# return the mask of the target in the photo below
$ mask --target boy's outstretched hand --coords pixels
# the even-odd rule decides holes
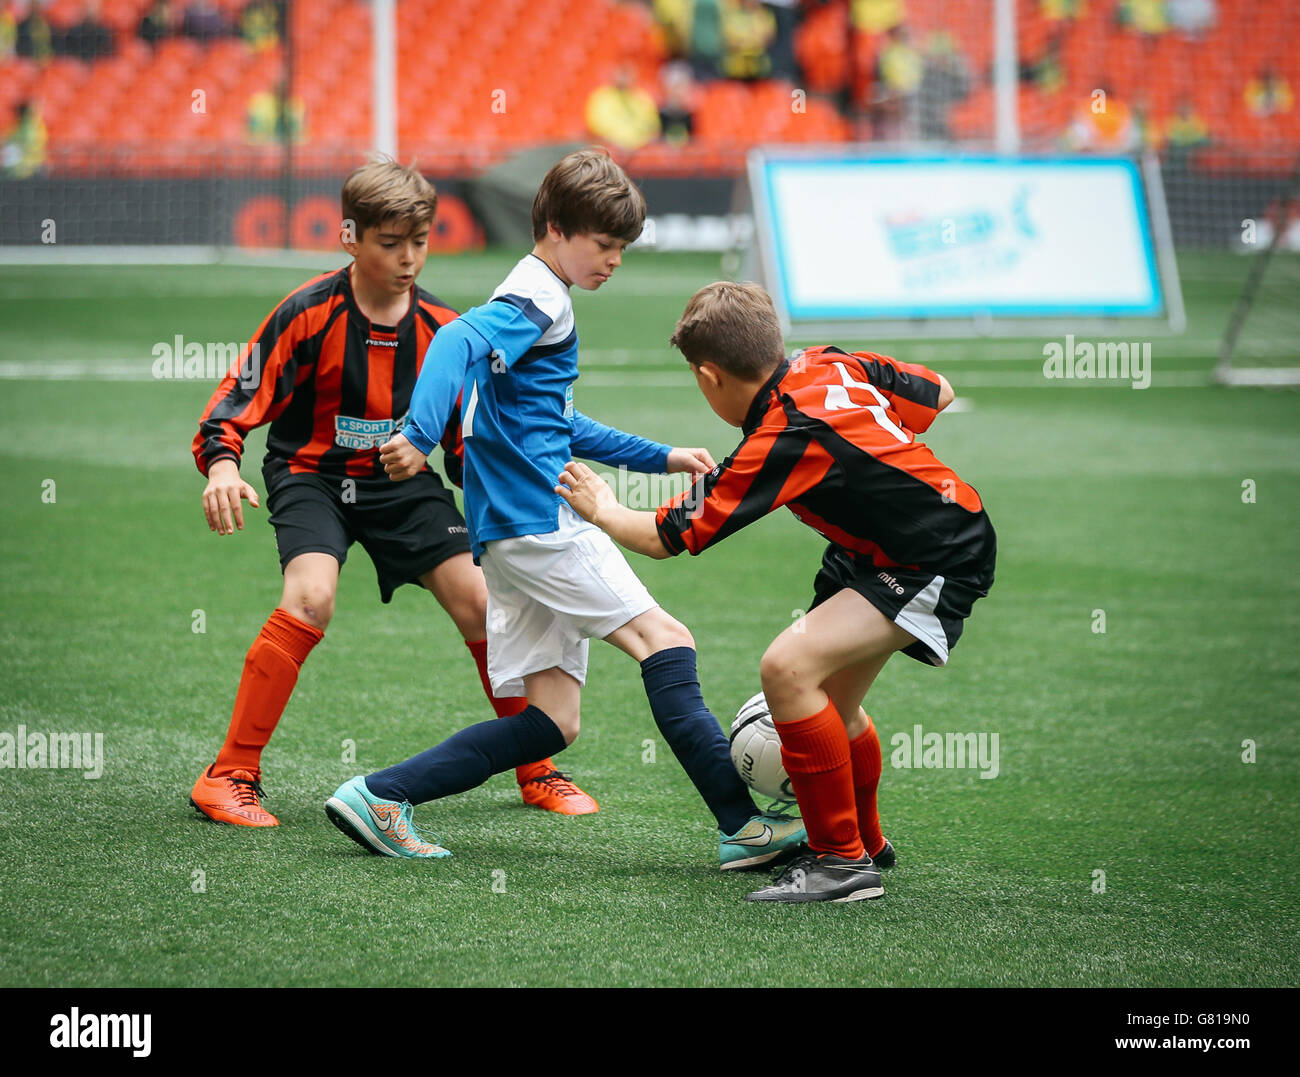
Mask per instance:
[[[669,554],[658,534],[655,513],[629,509],[619,503],[611,487],[587,466],[579,462],[570,462],[560,476],[555,490],[579,516],[603,530],[624,547],[657,559],[666,558]],[[700,453],[707,459],[707,450],[673,450]]]
[[[716,464],[707,448],[672,448],[667,458],[666,471],[670,473],[687,472],[694,478],[712,471]]]
[[[556,486],[555,491],[562,496],[578,515],[588,522],[595,524],[598,511],[618,506],[618,501],[613,491],[606,482],[586,465],[572,460],[558,478],[561,485]]]
[[[379,448],[379,460],[384,466],[385,471],[393,481],[402,481],[408,479],[419,473],[425,466],[428,458],[411,444],[400,432]]]
[[[209,468],[207,485],[202,496],[204,510],[210,530],[222,534],[233,534],[234,530],[244,528],[242,501],[247,500],[254,509],[260,505],[257,491],[240,477],[237,462],[228,458],[213,463]]]

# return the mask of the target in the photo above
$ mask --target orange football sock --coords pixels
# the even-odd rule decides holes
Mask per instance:
[[[882,752],[876,729],[868,716],[868,729],[849,743],[859,831],[868,853],[874,857],[884,848],[885,839],[882,833],[877,803],[877,792],[882,770]]]
[[[815,853],[828,853],[854,860],[863,858],[865,850],[859,829],[849,745],[844,725],[833,704],[829,702],[823,710],[808,717],[791,722],[775,723],[782,745],[782,759],[798,801],[810,847]]]
[[[467,641],[466,645],[474,658],[485,693],[498,717],[506,717],[522,712],[527,705],[526,697],[498,697],[493,694],[487,670],[487,640]],[[556,769],[552,760],[548,758],[535,763],[523,765],[516,768],[517,782],[521,785],[533,778],[541,776]]]
[[[260,757],[284,711],[306,657],[323,636],[323,631],[294,617],[282,608],[276,608],[247,653],[226,740],[209,772],[215,778],[243,769],[260,776]]]

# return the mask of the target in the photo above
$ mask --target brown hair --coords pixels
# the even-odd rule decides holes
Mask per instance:
[[[604,234],[630,243],[639,237],[644,224],[646,209],[644,196],[619,165],[603,149],[593,148],[571,152],[550,169],[539,187],[532,206],[533,239],[538,241],[546,235],[548,224],[554,224],[565,238],[578,234]]]
[[[711,360],[727,373],[748,380],[767,377],[784,358],[784,343],[780,323],[770,296],[759,284],[721,281],[703,287],[692,296],[676,326],[669,343],[680,350],[689,363],[696,366]]]
[[[376,154],[370,157],[367,164],[356,169],[345,180],[341,194],[343,219],[353,221],[356,239],[360,240],[366,230],[394,217],[406,225],[409,232],[431,223],[436,213],[437,197],[435,189],[413,165],[403,166],[387,155]]]

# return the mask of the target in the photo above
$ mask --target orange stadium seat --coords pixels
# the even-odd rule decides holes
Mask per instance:
[[[585,139],[584,102],[620,63],[631,63],[641,84],[657,93],[666,46],[647,4],[630,0],[495,0],[492,6],[468,0],[454,4],[398,3],[398,125],[404,155],[408,144],[457,167],[481,167],[520,145]],[[1018,42],[1022,58],[1038,58],[1060,34],[1065,85],[1054,94],[1026,84],[1020,89],[1021,127],[1027,140],[1054,145],[1068,125],[1071,111],[1103,84],[1143,112],[1161,130],[1186,99],[1208,123],[1218,148],[1249,154],[1300,139],[1300,8],[1291,0],[1219,0],[1217,23],[1197,39],[1175,31],[1146,37],[1116,23],[1117,0],[1091,0],[1083,17],[1057,23],[1043,17],[1039,0],[1017,0]],[[10,122],[18,102],[32,95],[40,100],[54,146],[66,148],[60,168],[110,159],[129,171],[147,160],[163,168],[190,172],[225,145],[225,168],[237,160],[274,172],[276,148],[246,146],[247,105],[251,93],[274,89],[283,73],[283,44],[253,53],[237,35],[202,43],[174,37],[149,48],[135,34],[151,0],[102,0],[98,18],[115,31],[115,55],[87,63],[58,56],[42,66],[21,57],[0,61],[0,123]],[[698,86],[694,137],[686,150],[649,146],[630,158],[657,175],[741,168],[746,146],[763,141],[818,142],[850,138],[851,125],[825,96],[842,90],[852,64],[865,84],[884,37],[856,32],[850,53],[847,0],[804,5],[794,41],[806,111],[791,110],[791,84],[712,81]],[[367,0],[305,0],[292,6],[294,88],[308,115],[301,160],[350,161],[370,140],[370,6]],[[949,110],[953,137],[983,140],[992,134],[992,99],[986,76],[993,49],[990,19],[953,17],[954,0],[906,0],[906,18],[914,47],[923,49],[931,32],[948,31],[975,76],[970,95]],[[1243,99],[1245,80],[1267,67],[1288,81],[1297,100],[1290,110],[1271,117],[1252,116]],[[87,10],[79,0],[52,0],[43,10],[56,28],[71,25]],[[216,0],[227,17],[236,22],[247,0]],[[196,88],[206,94],[206,112],[190,109]],[[505,113],[493,112],[494,91],[505,91]],[[130,153],[107,154],[104,147],[132,144]],[[531,32],[522,39],[515,29],[526,20]],[[163,149],[144,153],[138,141]]]

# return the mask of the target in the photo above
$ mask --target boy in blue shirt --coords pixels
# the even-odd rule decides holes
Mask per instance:
[[[707,450],[664,446],[596,423],[573,408],[578,346],[569,287],[597,290],[621,263],[622,250],[642,232],[645,199],[619,166],[601,151],[587,150],[568,155],[546,175],[533,204],[534,251],[519,262],[488,301],[441,329],[421,370],[405,430],[380,448],[388,476],[400,482],[420,472],[459,400],[465,457],[465,500],[472,550],[488,585],[488,673],[494,692],[526,695],[528,706],[517,715],[473,726],[398,766],[344,783],[326,805],[329,819],[364,848],[386,855],[440,857],[449,853],[435,842],[411,843],[413,805],[473,788],[495,773],[559,752],[576,738],[590,637],[605,639],[638,661],[656,725],[718,821],[722,869],[758,866],[796,848],[805,836],[800,821],[760,814],[731,762],[727,739],[701,697],[691,633],[656,604],[607,535],[578,517],[555,491],[555,479],[573,455],[645,472],[708,473],[716,465]]]

